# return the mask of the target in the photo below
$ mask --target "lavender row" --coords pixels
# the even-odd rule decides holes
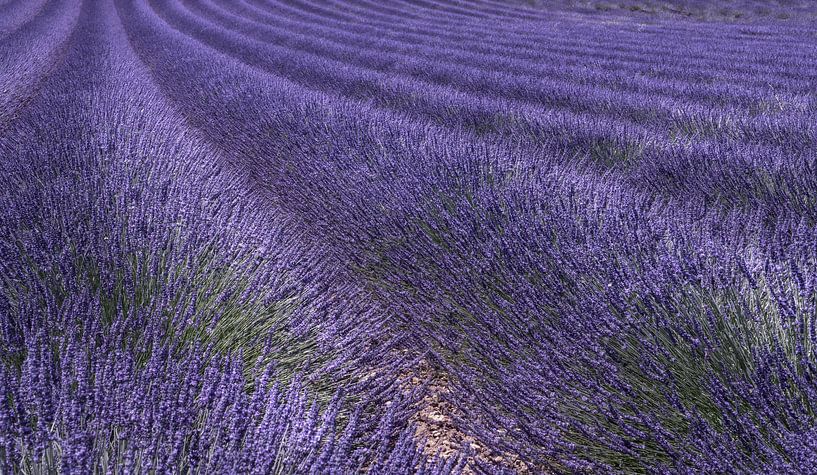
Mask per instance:
[[[352,88],[358,83],[354,82],[344,88],[353,98],[362,96],[379,102],[387,99],[402,100],[413,99],[406,107],[413,106],[412,113],[424,112],[442,124],[455,122],[479,132],[501,132],[514,141],[523,130],[529,142],[547,144],[560,143],[573,153],[588,154],[592,160],[606,166],[632,160],[645,171],[660,170],[659,179],[646,182],[649,186],[656,185],[661,193],[670,194],[680,191],[709,201],[725,199],[727,205],[747,204],[745,196],[724,196],[724,183],[736,180],[750,185],[739,188],[750,192],[749,199],[756,193],[767,196],[771,193],[796,196],[802,192],[809,196],[810,177],[793,174],[786,171],[786,166],[775,166],[775,174],[779,172],[784,176],[772,180],[782,182],[784,187],[770,187],[767,181],[767,172],[756,167],[769,166],[769,159],[786,156],[754,147],[712,146],[704,143],[688,146],[682,141],[675,145],[665,145],[666,135],[654,135],[636,125],[594,117],[587,114],[579,115],[551,113],[544,117],[534,114],[503,120],[500,114],[504,107],[493,105],[487,99],[479,105],[460,100],[466,110],[451,109],[452,97],[436,95],[429,97],[433,102],[422,109],[416,96],[412,97],[395,91],[387,94],[380,85],[372,92]],[[214,45],[224,46],[250,64],[266,64],[270,62],[270,54],[251,53],[241,39],[212,30],[208,36],[196,33],[202,40]],[[298,79],[315,85],[317,79],[312,65],[306,62],[296,63],[286,62],[287,68],[272,63],[276,70],[290,74],[299,72]],[[788,137],[787,141],[806,155],[799,159],[791,156],[790,168],[808,159],[809,130],[798,130],[797,135]],[[688,173],[683,169],[690,162],[698,169],[712,170],[718,174]],[[724,158],[739,160],[734,167],[722,165]],[[787,133],[771,128],[770,140]],[[710,182],[704,186],[693,181],[702,179]],[[326,88],[335,83],[323,81],[321,87]],[[339,77],[339,71],[334,71],[329,80]],[[655,157],[651,160],[639,160],[643,156]],[[696,135],[701,132],[693,129],[692,134]],[[428,95],[428,90],[419,92]],[[645,183],[639,179],[634,183]]]
[[[754,121],[756,125],[749,125],[754,120],[739,111],[711,106],[721,101],[719,97],[706,96],[701,105],[689,104],[677,99],[656,100],[641,90],[629,93],[600,90],[582,79],[565,80],[544,82],[518,79],[514,76],[492,73],[487,75],[478,70],[454,68],[420,60],[407,60],[400,58],[390,58],[384,54],[360,56],[353,48],[338,47],[324,43],[312,44],[307,35],[296,47],[308,54],[317,54],[360,66],[367,69],[386,70],[390,74],[406,75],[424,81],[452,86],[469,93],[499,98],[504,97],[551,110],[555,108],[564,108],[577,112],[592,112],[596,115],[630,118],[646,123],[658,129],[665,128],[686,129],[689,122],[707,121],[737,121],[733,130],[740,130],[745,140],[753,140],[768,134],[768,118]],[[221,17],[223,22],[253,37],[280,44],[282,40],[273,32],[273,37],[268,37],[268,30],[256,33],[256,30]],[[805,111],[807,106],[802,99],[791,97],[792,104],[796,104],[786,118],[793,123],[788,128],[800,131],[807,127],[796,117]],[[752,95],[748,102],[756,112],[760,106],[757,95]],[[781,107],[792,107],[784,104],[788,102],[785,96],[775,96]],[[289,34],[286,41],[292,44],[294,35]],[[775,128],[785,127],[779,121]],[[206,13],[218,14],[210,10],[202,10]],[[771,143],[780,143],[775,137]],[[734,138],[731,133],[728,138]]]
[[[594,188],[581,178],[572,185],[566,175],[535,179],[524,175],[476,191],[456,182],[440,188],[447,192],[429,196],[415,226],[402,228],[407,235],[384,242],[371,255],[372,277],[381,283],[385,296],[405,314],[420,339],[430,344],[450,374],[458,375],[452,398],[463,414],[459,422],[486,444],[525,459],[533,471],[549,469],[610,473],[653,470],[661,472],[724,470],[782,472],[810,467],[808,442],[800,436],[815,424],[806,405],[814,394],[811,319],[814,303],[814,227],[780,219],[771,229],[761,216],[675,208],[646,200],[624,189]],[[754,427],[775,427],[773,431],[757,431]]]
[[[460,391],[453,397],[469,417],[458,421],[495,447],[513,451],[535,467],[611,471],[637,468],[707,470],[737,467],[749,471],[782,471],[809,466],[808,445],[798,442],[811,423],[807,412],[798,414],[795,399],[787,399],[783,388],[793,380],[799,394],[812,394],[809,378],[793,379],[785,361],[797,361],[806,350],[794,348],[790,358],[776,341],[779,313],[767,310],[770,304],[803,321],[810,310],[798,311],[788,284],[774,279],[780,268],[791,268],[793,275],[809,275],[809,228],[780,222],[765,223],[763,215],[739,214],[725,220],[719,211],[681,209],[673,220],[661,206],[644,208],[643,198],[626,194],[617,200],[602,192],[606,205],[598,210],[589,205],[603,199],[589,194],[580,178],[574,195],[565,184],[542,195],[539,181],[528,190],[534,203],[548,203],[558,195],[567,208],[555,204],[544,215],[546,224],[536,226],[542,215],[524,207],[517,196],[493,190],[481,195],[469,188],[451,202],[450,194],[428,196],[429,208],[412,221],[398,214],[387,227],[390,233],[371,256],[371,278],[383,286],[384,299],[402,307],[419,341],[436,340],[441,360],[459,377]],[[743,358],[752,361],[748,373],[736,375],[702,366],[689,375],[679,373],[677,360],[665,355],[673,348],[650,343],[666,327],[696,351],[718,353],[719,358]],[[722,330],[718,319],[700,320],[695,306],[684,315],[682,302],[727,298],[764,312],[756,321],[742,315],[717,315],[729,323],[731,318],[770,339],[748,345],[752,354],[741,353],[742,344],[725,345],[717,339],[739,339],[751,334],[746,328]],[[723,417],[693,407],[698,401],[683,393],[649,393],[667,384],[661,374],[699,378],[691,394],[710,394],[708,401]],[[772,439],[741,418],[734,402],[747,393],[762,419],[780,429]],[[634,346],[646,361],[610,380],[609,372],[635,357],[611,341],[629,342],[632,331],[648,333]],[[722,289],[756,285],[766,277],[771,288],[758,287],[760,296],[719,294]],[[606,313],[610,302],[627,302],[627,295],[637,295],[651,304],[632,303],[634,310]],[[778,413],[759,404],[771,395],[791,403],[787,413]],[[762,243],[755,261],[748,264],[733,257],[746,254],[755,239]],[[594,213],[620,215],[598,233],[601,218],[591,219]],[[611,387],[646,406],[634,406],[625,396],[611,407]],[[621,297],[606,289],[598,281],[621,283]],[[457,183],[437,182],[439,190],[458,190]],[[802,331],[787,335],[787,342],[809,338]],[[613,353],[613,357],[588,351],[597,345]],[[695,421],[692,428],[676,427],[678,419]],[[618,255],[638,258],[634,263],[617,263]],[[810,284],[804,280],[796,287],[808,296]],[[532,285],[524,285],[517,272],[527,273]],[[533,348],[530,363],[519,350]],[[496,229],[503,229],[502,238],[489,239]],[[775,256],[775,252],[794,255],[790,261]],[[762,454],[753,460],[742,455],[751,451]],[[453,208],[460,219],[446,222]],[[717,274],[707,274],[715,261],[719,267]],[[653,414],[671,414],[666,420],[656,420]],[[693,285],[678,296],[670,291]],[[638,395],[631,389],[633,380],[639,382]],[[610,424],[597,419],[602,409]],[[496,261],[496,269],[477,266]],[[502,220],[511,218],[518,223],[514,228]],[[732,441],[732,434],[739,434],[741,446]],[[634,236],[621,235],[622,230],[633,230]],[[523,243],[542,244],[527,250]],[[550,294],[545,306],[535,306]],[[557,318],[555,325],[543,317]],[[655,409],[665,399],[663,411]],[[539,387],[549,389],[539,396]]]
[[[6,470],[85,472],[90,470],[244,472],[309,470],[351,473],[365,467],[376,473],[425,469],[439,474],[458,470],[455,460],[438,463],[420,452],[405,419],[417,395],[388,389],[399,368],[348,387],[358,402],[352,407],[342,390],[346,364],[361,368],[357,346],[334,358],[317,340],[320,326],[300,334],[293,319],[309,317],[298,306],[315,307],[305,283],[312,279],[330,281],[330,275],[298,275],[321,270],[299,247],[302,243],[273,212],[251,192],[246,179],[169,109],[128,47],[127,40],[110,6],[86,4],[65,57],[3,134],[2,274],[0,380],[0,462]],[[366,394],[393,399],[390,408],[379,408]],[[294,376],[308,365],[317,366],[304,379]],[[336,371],[324,373],[328,356]]]
[[[21,104],[27,100],[32,90],[45,74],[49,66],[58,56],[76,23],[78,10],[71,2],[51,2],[41,10],[28,22],[4,38],[0,44],[0,91],[4,91],[0,97],[0,124],[6,121]]]
[[[531,119],[484,129],[511,103],[458,94],[420,82],[386,87],[353,68],[257,43],[194,18],[173,4],[121,2],[111,6],[87,4],[65,59],[0,137],[4,191],[0,315],[4,351],[0,373],[2,456],[21,470],[135,470],[227,472],[457,472],[470,452],[465,446],[443,461],[426,452],[412,424],[428,388],[412,383],[418,357],[446,376],[453,425],[500,459],[473,456],[470,467],[491,474],[513,466],[535,472],[808,471],[813,465],[813,358],[815,177],[808,129],[801,138],[771,122],[767,147],[712,138],[672,144],[655,129],[616,118],[530,111]],[[424,94],[424,102],[401,102],[412,93]]]
[[[4,38],[20,28],[31,20],[34,15],[44,6],[44,2],[35,1],[26,4],[24,8],[20,8],[20,6],[14,2],[0,5],[0,38]]]
[[[475,53],[473,49],[453,50],[459,44],[434,45],[422,46],[421,41],[413,38],[407,43],[381,38],[386,32],[370,28],[364,30],[352,29],[348,26],[336,30],[331,23],[323,27],[318,25],[321,19],[311,19],[307,22],[295,20],[282,23],[278,16],[262,15],[253,10],[230,4],[229,9],[261,24],[290,24],[297,25],[305,31],[321,32],[321,38],[336,38],[340,44],[347,44],[356,38],[367,39],[367,43],[360,42],[360,47],[380,51],[389,51],[398,53],[403,57],[419,56],[428,60],[434,60],[496,72],[505,72],[519,78],[549,78],[578,81],[584,84],[634,91],[640,91],[670,96],[675,99],[695,99],[700,102],[735,98],[738,104],[750,104],[761,91],[767,91],[766,86],[762,89],[754,88],[739,88],[730,84],[703,84],[654,78],[648,80],[640,75],[633,75],[637,70],[625,72],[621,63],[610,63],[612,69],[595,72],[587,68],[599,64],[595,62],[587,64],[578,57],[566,56],[555,56],[548,61],[540,57],[536,63],[530,64],[510,60],[506,51],[500,56]],[[786,81],[779,85],[790,86],[792,81]],[[350,31],[361,31],[353,36]],[[391,62],[384,59],[387,64]]]
[[[552,18],[540,34],[521,33],[520,39],[497,51],[500,55],[512,57],[520,55],[520,51],[527,53],[522,57],[533,58],[563,43],[586,54],[592,45],[598,49],[591,52],[599,58],[625,59],[636,64],[648,63],[651,57],[660,57],[661,53],[686,53],[662,57],[663,61],[679,62],[691,59],[708,60],[710,65],[724,54],[734,54],[738,65],[743,61],[743,56],[752,57],[763,51],[747,46],[734,47],[734,38],[724,38],[731,41],[716,41],[721,34],[717,26],[706,26],[707,39],[703,42],[700,29],[673,31],[675,27],[664,24],[647,28],[629,28],[625,30],[612,30],[608,25],[590,22],[589,26],[576,21],[558,22]],[[813,48],[808,40],[808,30],[798,30],[790,35],[801,39],[797,44],[780,45],[776,48],[780,53],[788,55],[796,54],[807,60],[814,57],[807,54]],[[425,43],[452,28],[460,29],[463,25],[457,24],[448,28],[424,30],[410,38],[413,43]],[[471,49],[481,50],[487,46],[483,43],[484,26],[475,30],[470,37],[476,40],[475,44],[465,43]],[[741,38],[761,42],[767,49],[774,45],[774,37],[761,37],[757,39],[755,35],[745,34]],[[683,44],[663,42],[671,31],[689,38]],[[455,48],[466,39],[459,35],[446,37],[450,46]],[[639,36],[652,35],[650,44],[655,46],[649,49],[634,33]],[[599,51],[599,47],[614,39],[615,47]],[[390,35],[394,25],[385,24],[381,30]],[[719,45],[730,45],[731,51],[719,51]],[[365,25],[353,24],[349,27],[372,29]],[[525,31],[536,29],[537,25],[526,25]],[[580,29],[584,35],[566,34]],[[745,67],[739,70],[751,75],[752,70]],[[775,26],[781,28],[781,36],[786,33],[785,27]],[[633,47],[625,48],[622,43],[630,43]],[[768,60],[775,61],[775,56],[767,56]],[[742,29],[748,33],[754,33],[752,29]],[[687,63],[678,64],[690,69]],[[311,21],[315,21],[315,17],[306,17]],[[622,22],[633,21],[623,18]],[[731,64],[722,66],[732,68]],[[492,42],[491,48],[497,48]],[[630,55],[621,55],[629,51]]]

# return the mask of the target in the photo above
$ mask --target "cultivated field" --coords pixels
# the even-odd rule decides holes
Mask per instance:
[[[604,0],[0,0],[0,473],[548,474],[553,473],[817,473],[817,3],[804,0]]]

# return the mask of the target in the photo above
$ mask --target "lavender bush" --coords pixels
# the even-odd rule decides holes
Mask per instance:
[[[808,473],[817,470],[817,242],[816,11],[811,2],[587,1],[527,2],[426,0],[385,4],[373,1],[185,0],[0,2],[0,473]]]

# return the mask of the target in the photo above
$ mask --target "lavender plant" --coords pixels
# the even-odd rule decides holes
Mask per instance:
[[[0,472],[28,473],[807,473],[815,470],[815,227],[817,220],[814,87],[817,73],[813,4],[805,2],[592,1],[522,2],[425,0],[384,4],[373,1],[184,0],[23,2],[0,1]]]

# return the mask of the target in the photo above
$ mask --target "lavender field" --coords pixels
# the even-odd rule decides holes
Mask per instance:
[[[556,474],[817,473],[817,2],[801,0],[0,0],[0,474],[225,474]]]

